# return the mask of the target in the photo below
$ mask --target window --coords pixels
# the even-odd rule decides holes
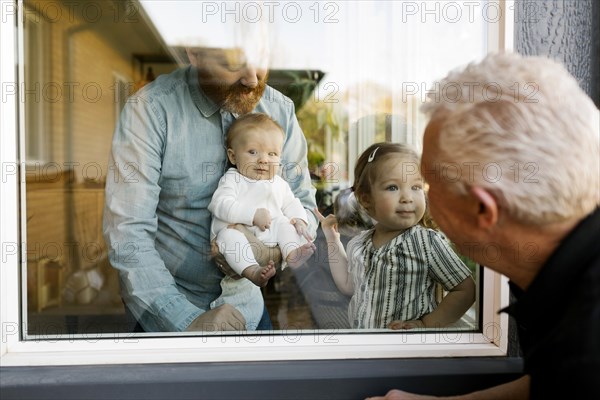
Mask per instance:
[[[27,138],[25,145],[27,159],[29,163],[43,163],[49,159],[50,127],[50,112],[49,108],[57,97],[56,87],[45,78],[46,70],[45,66],[48,61],[48,25],[41,15],[32,8],[27,8],[28,12],[25,15],[24,31],[26,31],[27,44],[24,56],[24,69],[25,75],[22,91],[25,108],[25,127]]]
[[[52,364],[203,361],[444,356],[504,354],[506,343],[506,318],[495,313],[508,298],[504,278],[470,264],[478,289],[478,299],[456,327],[417,332],[349,329],[343,322],[346,306],[333,286],[317,286],[327,280],[327,264],[293,273],[289,269],[275,276],[263,292],[275,329],[271,332],[217,335],[181,333],[132,333],[119,295],[117,274],[108,261],[107,248],[101,233],[104,192],[116,110],[122,108],[129,90],[137,90],[151,80],[148,71],[159,77],[181,66],[183,46],[199,44],[191,29],[201,18],[204,28],[225,40],[231,36],[224,28],[237,19],[248,24],[267,19],[271,49],[269,84],[294,100],[297,117],[307,139],[309,163],[321,210],[328,211],[339,191],[352,185],[354,163],[363,150],[376,141],[404,142],[420,150],[425,121],[417,109],[435,80],[452,68],[480,58],[490,50],[510,47],[511,8],[504,2],[265,2],[106,2],[28,2],[2,3],[4,19],[19,23],[17,48],[13,48],[11,23],[2,23],[2,191],[2,354],[6,364]],[[312,262],[327,260],[325,253],[317,253]],[[53,358],[52,352],[61,350],[65,357]],[[18,75],[8,66],[18,64]],[[38,94],[43,102],[32,101]]]

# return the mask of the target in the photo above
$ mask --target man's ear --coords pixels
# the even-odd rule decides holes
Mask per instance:
[[[477,216],[477,222],[479,227],[485,229],[489,229],[493,227],[497,224],[499,210],[497,202],[493,195],[485,189],[476,186],[470,188],[471,194],[479,204],[479,208]]]
[[[228,148],[227,150],[227,154],[229,161],[232,165],[236,165],[235,158],[235,154],[233,149],[232,148]]]

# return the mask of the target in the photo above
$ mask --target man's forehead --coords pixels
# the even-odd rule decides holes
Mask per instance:
[[[239,47],[222,48],[212,47],[188,47],[188,51],[194,55],[198,60],[215,60],[221,63],[238,66],[248,64],[259,67],[267,67],[269,59],[269,55],[267,51],[260,52],[255,49],[249,49],[241,46]]]
[[[243,49],[239,47],[233,48],[222,48],[200,47],[190,47],[189,49],[194,55],[205,58],[218,58],[241,57],[245,55],[245,53]]]

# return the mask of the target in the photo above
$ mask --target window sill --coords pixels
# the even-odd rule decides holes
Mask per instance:
[[[290,361],[222,363],[82,366],[36,367],[2,367],[0,386],[3,399],[24,398],[98,399],[113,398],[177,399],[182,398],[200,398],[223,399],[241,398],[272,399],[292,398],[301,399],[361,399],[368,396],[381,395],[394,388],[435,395],[453,395],[481,389],[513,380],[521,376],[522,360],[518,358],[480,358],[386,359],[323,361]]]

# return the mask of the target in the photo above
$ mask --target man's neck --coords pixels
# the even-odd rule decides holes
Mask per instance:
[[[581,220],[576,220],[539,226],[524,225],[508,220],[503,222],[502,232],[497,241],[500,247],[501,255],[496,262],[489,263],[493,269],[505,275],[521,289],[526,290],[535,278],[562,241],[574,228]]]

